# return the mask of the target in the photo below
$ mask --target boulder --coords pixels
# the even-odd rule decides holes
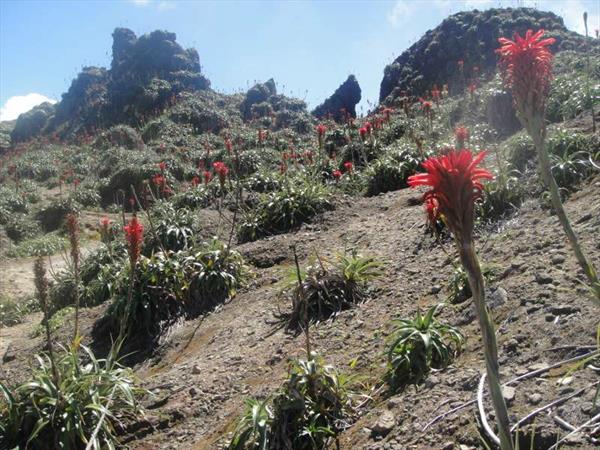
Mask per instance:
[[[346,113],[352,117],[356,117],[356,112],[355,108],[361,99],[361,89],[359,84],[354,75],[349,75],[346,81],[339,86],[333,94],[320,105],[314,109],[313,113],[318,119],[330,117],[339,122],[343,122],[346,118]]]
[[[44,131],[47,127],[56,110],[55,105],[48,102],[45,102],[22,114],[18,117],[13,130],[10,135],[13,143],[26,141]]]

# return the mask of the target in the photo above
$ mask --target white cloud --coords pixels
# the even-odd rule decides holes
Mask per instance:
[[[129,2],[138,7],[147,7],[152,6],[158,11],[165,11],[170,10],[175,8],[176,4],[174,0],[129,0]]]
[[[588,11],[588,31],[590,36],[595,36],[595,29],[600,27],[600,7],[591,3],[578,0],[563,0],[553,2],[547,1],[541,5],[541,10],[546,7],[559,15],[563,17],[566,27],[583,35],[585,34],[585,28],[583,20],[583,12]]]
[[[157,10],[160,11],[165,11],[170,10],[175,8],[175,2],[173,1],[162,0],[164,1],[160,1],[157,5]]]
[[[415,11],[415,3],[408,0],[397,0],[387,17],[388,22],[392,25],[392,27],[396,28],[405,23],[409,20]]]
[[[30,110],[34,107],[42,103],[47,102],[54,104],[57,101],[38,93],[30,93],[23,96],[16,96],[10,97],[0,109],[0,121],[14,120],[21,114]]]

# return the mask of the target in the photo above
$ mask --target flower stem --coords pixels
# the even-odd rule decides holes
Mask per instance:
[[[474,301],[479,324],[481,329],[488,383],[500,437],[500,446],[502,450],[513,450],[507,407],[502,393],[500,381],[496,339],[493,324],[488,314],[485,302],[485,290],[484,281],[479,262],[471,239],[458,244],[461,262],[467,273]]]
[[[577,236],[574,231],[561,201],[558,186],[552,174],[550,162],[548,154],[544,144],[545,130],[542,125],[540,127],[541,132],[535,133],[535,129],[530,131],[535,145],[538,157],[541,175],[544,183],[550,192],[552,205],[565,232],[578,262],[588,279],[594,296],[592,299],[596,304],[600,306],[600,282],[593,266],[584,253],[582,249]]]

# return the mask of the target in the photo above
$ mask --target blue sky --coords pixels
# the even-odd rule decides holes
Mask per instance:
[[[278,1],[106,0],[99,1],[89,0],[70,1],[0,0],[0,119],[5,120],[47,98],[59,100],[81,68],[86,65],[110,66],[112,31],[117,26],[129,27],[139,35],[159,28],[174,32],[183,47],[195,47],[199,52],[203,71],[211,80],[213,88],[225,92],[244,90],[256,81],[274,77],[280,91],[306,99],[311,109],[333,92],[351,72],[356,75],[363,91],[361,106],[365,112],[377,100],[384,67],[404,50],[451,13],[466,9],[525,5],[553,11],[563,16],[569,28],[583,33],[582,12],[588,10],[591,33],[600,26],[600,0],[464,0]]]

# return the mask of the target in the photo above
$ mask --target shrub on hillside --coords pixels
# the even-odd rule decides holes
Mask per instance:
[[[243,214],[238,232],[238,239],[243,242],[252,241],[262,237],[287,231],[297,227],[317,214],[334,207],[329,199],[329,190],[320,183],[312,182],[306,178],[296,180],[286,180],[281,190],[262,194],[257,205]]]
[[[407,187],[407,180],[409,176],[415,173],[421,162],[422,158],[416,155],[414,150],[402,147],[398,150],[388,152],[384,155],[372,163],[366,170],[367,196],[373,196],[382,193],[397,190]]]
[[[355,414],[352,404],[347,378],[337,372],[333,367],[325,365],[324,360],[313,353],[308,360],[300,360],[292,362],[288,378],[279,392],[272,397],[262,401],[252,399],[247,402],[247,409],[244,415],[240,418],[233,437],[228,447],[229,450],[251,450],[255,449],[268,450],[324,450],[336,441],[337,437],[348,425]]]
[[[38,366],[32,369],[31,378],[12,389],[0,382],[0,391],[3,398],[0,402],[0,448],[19,448],[23,446],[33,449],[63,448],[68,449],[84,448],[97,427],[98,433],[92,442],[96,448],[115,448],[118,442],[115,429],[122,417],[142,413],[137,399],[144,391],[136,387],[131,369],[123,367],[112,359],[96,359],[92,352],[84,346],[75,344],[71,348],[62,350],[56,362],[56,374],[52,372],[52,361],[47,356],[37,356]],[[78,352],[79,348],[83,350],[83,355]]]
[[[290,271],[284,292],[291,302],[292,306],[291,312],[283,316],[287,323],[288,328],[297,329],[306,326],[306,320],[314,322],[336,316],[340,312],[353,306],[365,300],[368,294],[368,283],[381,275],[382,263],[371,257],[362,256],[353,251],[352,254],[338,255],[333,262],[319,257],[305,270],[299,274],[303,282],[299,283],[296,269]]]
[[[58,199],[53,201],[48,205],[42,209],[36,214],[36,218],[40,223],[43,229],[48,232],[54,231],[60,228],[63,224],[67,215],[71,213],[78,213],[80,206],[73,199]]]
[[[464,338],[461,332],[456,328],[439,322],[436,317],[440,309],[439,305],[431,308],[423,315],[418,311],[413,319],[399,319],[392,322],[394,328],[389,338],[390,343],[387,351],[388,363],[388,369],[387,378],[393,389],[412,383],[417,384],[425,378],[431,369],[444,369],[462,349]]]
[[[152,339],[158,338],[162,332],[182,317],[195,316],[211,309],[234,296],[237,290],[246,280],[247,272],[241,255],[218,240],[213,240],[186,251],[155,252],[149,257],[141,256],[137,266],[131,302],[127,301],[131,275],[128,261],[124,261],[110,288],[110,296],[113,300],[107,311],[107,319],[112,330],[119,330],[122,325],[129,336],[145,336]]]

